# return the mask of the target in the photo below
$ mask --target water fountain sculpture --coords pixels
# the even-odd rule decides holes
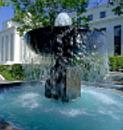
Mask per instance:
[[[99,88],[100,84],[85,84],[82,82],[80,88],[80,75],[82,79],[87,79],[90,81],[102,81],[107,70],[106,47],[104,34],[97,30],[90,31],[92,30],[85,29],[78,27],[72,27],[70,24],[72,20],[65,21],[61,19],[58,24],[63,25],[61,21],[65,23],[66,26],[60,26],[50,27],[41,28],[33,30],[27,33],[26,38],[29,45],[34,51],[40,54],[44,53],[49,56],[49,54],[54,55],[55,62],[51,68],[49,77],[46,82],[36,83],[21,84],[21,88],[18,84],[14,84],[14,87],[9,84],[1,85],[5,87],[4,88],[0,86],[0,129],[6,130],[10,129],[15,130],[17,129],[22,130],[60,130],[58,129],[67,130],[109,130],[107,129],[116,130],[123,130],[123,97],[122,92],[116,91],[108,88],[118,87],[111,84],[104,85],[106,88]],[[44,92],[47,97],[59,98],[66,101],[76,98],[77,100],[73,101],[69,103],[65,103],[57,102],[53,100],[52,102],[46,98],[45,99]],[[13,122],[16,127],[12,126]],[[68,17],[66,13],[64,17]],[[77,92],[73,94],[71,93],[77,91]],[[83,95],[79,98],[77,98],[81,95],[79,94]],[[62,89],[64,91],[59,91]]]
[[[78,68],[76,63],[78,63],[86,56],[94,50],[94,47],[96,40],[94,40],[94,46],[91,42],[92,45],[89,45],[88,37],[92,36],[92,38],[94,33],[98,33],[98,36],[102,35],[99,31],[93,30],[95,31],[91,31],[86,28],[77,27],[73,27],[71,18],[65,13],[60,13],[57,17],[55,21],[55,26],[53,27],[45,27],[37,29],[31,31],[26,34],[26,39],[28,44],[35,52],[43,54],[43,53],[48,54],[50,54],[54,56],[56,61],[50,72],[50,77],[46,80],[45,87],[45,96],[49,98],[61,99],[63,101],[67,101],[71,99],[76,99],[74,98],[80,97],[81,93],[80,92],[81,87],[80,71]],[[85,36],[89,35],[86,37]]]

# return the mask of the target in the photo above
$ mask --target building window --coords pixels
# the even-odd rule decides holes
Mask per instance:
[[[103,11],[101,12],[100,13],[100,18],[105,18],[106,17],[106,13],[107,12]]]
[[[100,31],[102,32],[106,32],[106,28],[101,28]]]
[[[121,25],[117,26],[115,26],[114,29],[114,54],[117,55],[121,55]]]
[[[88,20],[91,21],[93,20],[93,15],[88,15]]]

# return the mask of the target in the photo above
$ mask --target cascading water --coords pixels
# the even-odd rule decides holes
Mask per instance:
[[[30,54],[29,54],[28,50],[27,53],[24,54],[23,65],[24,75],[24,79],[27,81],[34,81],[45,80],[49,77],[50,69],[54,63],[54,59],[52,55],[44,55],[46,54],[41,55],[37,54],[34,52],[30,52]]]
[[[109,71],[108,58],[108,54],[106,40],[104,34],[98,30],[95,30],[84,32],[84,29],[82,29],[82,32],[77,36],[76,41],[81,44],[80,49],[80,54],[79,56],[75,54],[74,56],[74,60],[70,62],[77,62],[75,63],[80,70],[81,74],[81,80],[92,82],[96,82],[104,79],[106,75]],[[30,55],[29,57],[25,56],[25,60],[32,59],[31,61],[31,65],[28,72],[27,65],[25,68],[27,75],[31,75],[29,76],[33,77],[31,72],[30,74],[30,70],[34,70],[32,69],[36,67],[36,62],[38,62],[39,66],[39,70],[42,69],[42,70],[41,72],[40,70],[41,76],[43,72],[42,72],[45,68],[45,73],[46,73],[50,74],[47,72],[48,68],[50,69],[53,65],[55,60],[53,55],[52,54],[44,54],[42,55],[38,50],[40,49],[35,48],[37,52],[38,53],[39,53],[37,57],[32,55],[32,58]],[[62,39],[62,36],[58,34],[57,39],[60,43]],[[37,77],[35,78],[30,78],[32,79],[40,79]],[[71,43],[72,45],[73,40],[71,37]],[[27,40],[29,44],[29,36],[27,39]],[[47,58],[49,63],[47,65]],[[49,60],[53,59],[52,60],[52,61]],[[50,49],[49,52],[50,53]],[[35,70],[34,71],[35,73]],[[29,78],[28,76],[27,77]]]
[[[102,81],[108,71],[108,65],[107,48],[104,34],[98,30],[91,30],[84,28],[71,26],[72,22],[71,23],[71,19],[66,13],[62,13],[60,14],[59,14],[55,21],[55,26],[53,27],[45,27],[33,30],[27,33],[25,37],[27,43],[38,55],[45,54],[51,55],[53,56],[55,60],[55,64],[53,64],[49,73],[50,77],[46,80],[46,84],[45,89],[46,87],[45,96],[48,97],[52,97],[59,98],[59,94],[61,99],[65,99],[69,97],[67,93],[68,88],[72,87],[71,91],[69,88],[70,93],[75,93],[76,96],[72,96],[72,97],[76,97],[80,96],[80,84],[78,79],[73,76],[74,80],[77,81],[75,85],[76,86],[75,90],[72,90],[73,88],[71,83],[73,79],[71,77],[71,82],[66,79],[70,80],[70,76],[67,75],[70,73],[75,73],[72,68],[75,67],[78,69],[81,76],[81,80],[83,80],[93,82]],[[75,75],[77,76],[79,80],[79,74]],[[77,73],[76,69],[75,70]]]
[[[88,31],[85,35],[85,37],[84,41],[86,45],[86,50],[87,54],[82,60],[82,64],[80,65],[81,69],[81,74],[82,80],[88,81],[91,82],[99,82],[105,80],[106,75],[109,73],[108,55],[107,45],[105,35],[101,32],[98,30],[94,30],[89,32]]]

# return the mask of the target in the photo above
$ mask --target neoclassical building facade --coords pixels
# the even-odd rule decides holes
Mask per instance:
[[[86,10],[88,11],[84,14],[83,15],[87,16],[89,20],[89,24],[91,28],[97,28],[102,30],[105,34],[107,39],[108,49],[108,54],[111,55],[123,55],[123,15],[117,16],[113,11],[112,13],[112,9],[115,7],[107,4],[103,4],[105,5],[96,6],[95,8],[90,8]],[[35,54],[28,48],[24,42],[23,38],[19,36],[19,35],[16,28],[17,28],[16,24],[11,21],[8,21],[3,24],[3,29],[4,30],[0,31],[0,64],[13,64],[22,63],[24,62],[25,54],[29,56],[27,57],[30,57]]]
[[[27,46],[24,42],[23,37],[20,37],[18,32],[17,31],[17,25],[13,22],[10,20],[11,21],[6,21],[3,25],[3,29],[4,30],[0,31],[0,64],[20,64],[24,62],[25,58],[25,54],[29,56],[30,55],[33,53]]]
[[[12,21],[8,21],[3,24],[3,29],[0,33],[0,63],[3,64],[19,63],[21,63],[22,55],[22,40],[19,36],[16,30],[16,26]]]
[[[89,8],[85,14],[84,15],[88,17],[89,21],[89,24],[91,28],[96,28],[101,29],[105,33],[107,40],[108,50],[108,54],[111,55],[123,55],[123,15],[121,15],[119,16],[112,11],[114,9],[115,5],[104,4],[104,5],[97,6],[93,8]]]

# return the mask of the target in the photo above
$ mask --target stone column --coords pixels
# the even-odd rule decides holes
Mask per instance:
[[[6,40],[4,35],[3,46],[3,62],[5,63],[6,51]]]
[[[14,46],[15,42],[15,36],[14,35],[16,34],[12,33],[10,35],[10,61],[13,62],[14,60],[15,48],[15,44]]]
[[[10,61],[10,57],[11,53],[10,54],[11,50],[10,52],[11,44],[11,35],[8,35],[8,61]]]

